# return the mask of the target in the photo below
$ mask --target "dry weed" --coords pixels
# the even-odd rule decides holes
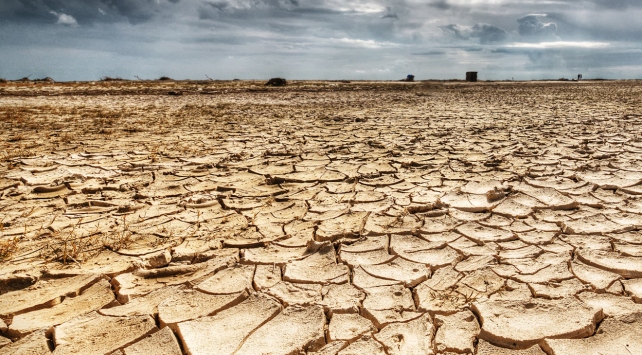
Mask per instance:
[[[0,240],[0,262],[10,259],[15,252],[17,252],[18,248],[18,244],[20,240],[17,236],[13,238],[5,240]]]
[[[110,250],[115,251],[126,248],[134,242],[134,233],[129,230],[130,223],[126,219],[125,214],[122,219],[122,227],[117,230],[110,231],[102,236],[102,243],[104,247]]]

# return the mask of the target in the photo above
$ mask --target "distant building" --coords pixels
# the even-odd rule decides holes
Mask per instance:
[[[477,76],[478,72],[466,72],[466,81],[471,82],[477,82]]]

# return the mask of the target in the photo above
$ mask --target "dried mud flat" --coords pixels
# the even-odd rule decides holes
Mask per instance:
[[[295,82],[287,87],[267,88],[255,82],[113,82],[72,84],[0,84],[0,354],[481,354],[642,354],[642,94],[642,82],[525,83],[433,83]]]

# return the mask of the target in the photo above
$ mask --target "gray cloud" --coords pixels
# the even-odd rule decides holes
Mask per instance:
[[[101,0],[99,1],[109,8],[114,10],[122,16],[127,18],[131,23],[136,24],[148,21],[152,18],[157,11],[155,8],[157,4],[154,0]]]
[[[530,15],[518,19],[518,32],[520,36],[532,40],[551,40],[560,39],[557,35],[557,24],[553,22],[542,22],[539,18],[545,18],[547,15],[535,14]]]
[[[153,0],[3,0],[0,4],[0,18],[13,22],[23,23],[30,22],[42,24],[53,24],[61,22],[60,14],[64,14],[62,22],[71,22],[70,18],[75,19],[80,26],[99,22],[106,23],[124,21],[128,21],[133,24],[137,24],[148,21],[161,12],[165,6],[178,4],[180,0],[163,0],[159,1]]]
[[[421,56],[440,56],[445,54],[447,52],[440,50],[431,50],[433,51],[422,52],[412,53],[412,55]]]
[[[387,18],[392,19],[398,19],[398,15],[392,11],[391,7],[387,7],[386,9],[386,13],[381,17],[385,19]]]
[[[470,39],[470,37],[469,30],[456,24],[448,24],[450,25],[440,26],[440,27],[445,34],[453,37],[460,40],[466,40]]]
[[[446,10],[451,8],[452,6],[453,5],[449,4],[447,0],[434,0],[429,3],[429,6],[432,7],[442,10]]]
[[[609,9],[622,10],[626,9],[630,7],[642,7],[642,3],[638,0],[590,0],[594,3],[600,7]]]
[[[508,32],[501,28],[496,26],[482,23],[478,23],[473,26],[472,30],[471,37],[478,38],[481,44],[486,44],[503,42],[507,40],[509,36]]]
[[[165,75],[178,78],[203,78],[204,73],[219,78],[262,78],[269,75],[281,75],[296,78],[337,78],[396,79],[410,72],[421,78],[458,78],[465,70],[480,70],[486,79],[518,77],[518,73],[534,78],[562,75],[565,70],[574,72],[580,68],[600,67],[606,72],[619,70],[621,77],[642,77],[642,65],[634,60],[641,53],[622,55],[615,48],[625,47],[630,50],[642,48],[642,1],[635,0],[476,1],[448,0],[137,0],[0,0],[0,77],[51,76],[57,79],[94,79],[104,75],[154,77]],[[606,42],[608,46],[583,49],[537,47],[542,42],[560,42]],[[528,44],[529,48],[509,47],[515,43]],[[597,63],[590,58],[600,58],[603,62]]]
[[[446,34],[460,40],[465,40],[476,39],[481,44],[487,44],[500,43],[508,40],[510,36],[508,32],[501,28],[496,26],[484,23],[478,23],[471,27],[462,26],[455,24],[451,24],[440,27]]]

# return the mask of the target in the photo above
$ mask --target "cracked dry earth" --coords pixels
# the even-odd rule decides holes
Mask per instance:
[[[0,354],[390,354],[623,354],[642,354],[642,102],[641,82],[524,83],[431,83],[295,82],[287,87],[265,89],[260,82],[190,82],[168,83],[125,82],[66,84],[0,84],[1,161],[0,166]]]

